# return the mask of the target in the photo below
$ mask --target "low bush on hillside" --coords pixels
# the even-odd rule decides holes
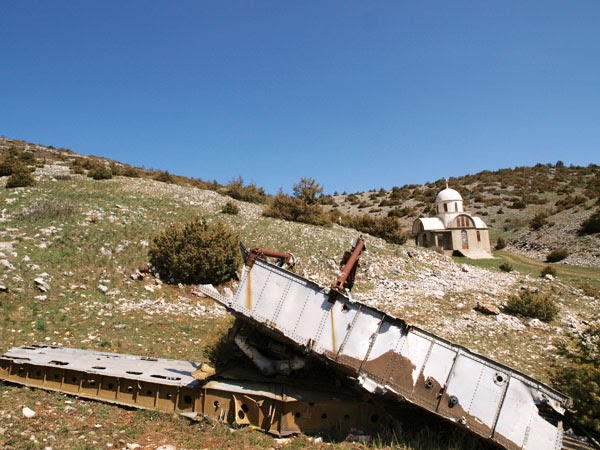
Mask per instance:
[[[150,263],[159,269],[166,277],[174,282],[188,283],[217,284],[227,281],[234,275],[241,261],[239,249],[239,236],[230,230],[222,224],[211,225],[201,218],[196,218],[188,222],[171,225],[153,239],[149,252]]]
[[[574,404],[574,411],[573,418],[575,422],[589,431],[598,435],[600,431],[600,323],[597,322],[575,338],[575,348],[561,347],[561,352],[567,360],[567,364],[562,364],[554,369],[552,375],[552,380],[555,386],[566,394],[570,396]]]
[[[600,231],[600,209],[597,209],[589,218],[582,222],[579,230],[579,234],[583,235],[599,233]]]
[[[35,185],[35,179],[31,173],[30,169],[23,165],[18,165],[17,167],[9,177],[7,180],[5,188],[9,188],[26,187]]]
[[[541,270],[540,275],[541,277],[545,277],[546,275],[550,275],[554,277],[557,275],[556,269],[553,267],[549,265],[547,265]]]
[[[238,205],[231,201],[228,201],[223,207],[221,211],[222,213],[227,214],[234,215],[238,215],[240,211],[240,209]]]
[[[550,296],[545,294],[532,292],[528,290],[523,290],[517,295],[513,295],[509,297],[506,307],[507,312],[532,318],[536,318],[545,322],[551,322],[559,311],[559,308],[554,299]]]
[[[499,265],[499,267],[500,270],[505,272],[509,272],[513,271],[513,267],[510,263],[506,262],[503,263]]]
[[[167,171],[159,171],[153,178],[154,180],[165,183],[169,184],[173,184],[175,181],[172,175]]]
[[[577,195],[567,195],[567,197],[556,202],[556,207],[558,211],[561,211],[575,207],[575,206],[585,204],[588,200],[587,196]]]
[[[260,204],[266,203],[267,199],[267,195],[262,187],[257,187],[253,182],[245,186],[243,178],[239,177],[231,181],[225,186],[223,193],[234,199],[242,201]]]
[[[340,216],[341,225],[384,239],[388,242],[401,245],[407,241],[407,235],[402,228],[401,224],[395,217],[379,217],[364,214],[357,216]]]
[[[106,165],[100,162],[94,162],[88,172],[88,177],[92,178],[95,180],[103,180],[112,179],[113,174],[110,168]]]
[[[548,215],[546,212],[539,212],[530,220],[529,225],[530,229],[535,231],[541,228],[548,223],[547,219]]]
[[[546,257],[546,261],[549,262],[558,262],[567,258],[569,254],[567,249],[563,248],[558,248],[556,249],[551,251]]]
[[[507,245],[507,244],[506,240],[502,237],[498,237],[495,245],[495,249],[498,250],[504,249]]]
[[[130,166],[127,166],[122,169],[121,174],[123,176],[132,178],[136,178],[140,177],[139,170],[134,167]]]
[[[281,192],[270,199],[267,206],[263,212],[264,216],[276,218],[284,220],[310,224],[324,226],[331,226],[331,221],[330,217],[319,204],[309,204],[299,197],[291,197]]]

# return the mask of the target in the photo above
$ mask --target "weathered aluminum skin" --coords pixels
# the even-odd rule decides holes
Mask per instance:
[[[192,375],[201,365],[192,362],[158,358],[147,358],[131,355],[39,345],[12,348],[0,356],[0,380],[120,405],[179,413],[191,418],[201,416],[238,425],[250,425],[279,436],[301,433],[322,432],[348,434],[353,427],[375,431],[391,426],[391,420],[379,406],[367,402],[363,397],[351,392],[335,390],[328,386],[318,386],[328,391],[292,386],[242,370],[231,373],[220,373],[202,383]]]
[[[515,370],[493,361],[386,314],[336,293],[281,268],[259,259],[250,268],[245,266],[236,295],[232,298],[223,297],[211,286],[203,286],[201,290],[221,303],[237,316],[254,325],[269,335],[328,361],[357,380],[369,392],[390,394],[401,400],[406,400],[433,412],[509,449],[560,450],[562,442],[562,416],[569,400],[566,396]],[[553,417],[552,423],[540,414],[541,409]]]

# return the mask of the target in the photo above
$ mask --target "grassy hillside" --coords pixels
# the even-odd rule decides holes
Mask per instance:
[[[71,152],[21,143],[21,149],[35,153],[35,186],[5,189],[7,177],[0,177],[0,352],[13,346],[38,343],[103,350],[149,356],[206,361],[225,357],[214,353],[215,345],[223,339],[233,319],[210,300],[196,296],[194,286],[172,284],[146,273],[141,280],[135,271],[148,263],[148,242],[167,225],[201,215],[211,222],[221,221],[236,231],[248,247],[259,246],[294,252],[300,260],[296,271],[325,285],[335,278],[337,261],[357,232],[340,226],[317,227],[263,217],[263,205],[237,201],[239,215],[220,213],[230,198],[221,194],[218,184],[166,176],[163,172],[143,171],[97,181],[87,176],[96,158],[85,158]],[[449,339],[547,381],[549,365],[561,362],[555,347],[573,331],[598,318],[599,269],[593,267],[559,275],[554,283],[541,278],[534,262],[512,260],[517,270],[507,274],[498,270],[499,260],[481,262],[482,267],[407,245],[398,246],[367,236],[368,253],[363,259],[353,294],[358,298]],[[184,419],[151,412],[135,411],[12,386],[0,386],[0,443],[9,448],[122,448],[134,442],[152,450],[164,443],[181,448],[266,448],[278,445],[272,438],[248,429],[230,431],[228,427],[205,423],[190,424]],[[561,308],[558,317],[548,325],[509,315],[485,316],[473,309],[479,301],[502,307],[508,297],[524,288],[538,290],[553,297]],[[421,430],[405,429],[396,448],[481,448],[481,443],[467,436],[425,428]],[[290,445],[297,448],[314,446],[307,437],[297,437]],[[20,413],[22,405],[36,410],[36,418],[26,420]],[[362,448],[360,444],[337,443],[335,448]],[[499,253],[500,258],[517,258],[511,253]],[[375,446],[389,445],[390,441],[380,441]],[[14,142],[5,143],[5,152]]]

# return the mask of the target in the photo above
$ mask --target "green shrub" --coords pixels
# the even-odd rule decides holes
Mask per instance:
[[[15,170],[16,167],[18,167],[19,163],[18,161],[12,158],[4,157],[0,162],[0,177],[12,175]]]
[[[267,208],[263,212],[264,216],[276,218],[284,220],[324,226],[331,226],[331,220],[329,216],[319,204],[309,204],[299,197],[291,197],[281,192],[269,200]]]
[[[176,282],[188,283],[217,284],[227,281],[234,275],[241,261],[241,257],[238,249],[239,239],[237,235],[222,224],[210,225],[202,218],[197,218],[182,224],[175,224],[168,227],[160,234],[154,238],[149,250],[150,262],[169,278]]]
[[[122,176],[133,178],[138,178],[140,175],[138,170],[134,167],[130,166],[126,166],[122,171]]]
[[[28,168],[24,166],[19,166],[9,177],[6,183],[6,188],[26,187],[35,185],[35,180],[33,176]]]
[[[504,249],[507,246],[507,242],[506,241],[502,236],[498,237],[495,245],[495,249],[498,250]]]
[[[528,290],[523,290],[517,295],[510,296],[508,300],[506,308],[509,312],[527,317],[536,318],[543,321],[548,322],[554,319],[559,310],[558,306],[551,296],[540,293],[535,293]]]
[[[595,323],[575,339],[575,349],[563,347],[561,352],[568,362],[554,368],[552,375],[553,384],[559,389],[572,398],[574,405],[574,411],[573,418],[576,423],[593,433],[600,434],[600,323]]]
[[[233,215],[238,215],[240,211],[240,209],[238,205],[233,202],[229,201],[223,206],[223,207],[221,211],[223,213]]]
[[[548,215],[546,212],[539,212],[530,220],[529,225],[530,229],[533,230],[537,230],[539,229],[548,223],[547,219]]]
[[[113,174],[110,168],[106,165],[100,162],[96,162],[92,164],[90,169],[87,175],[95,180],[103,180],[112,179]]]
[[[583,235],[599,233],[600,231],[600,209],[597,209],[591,216],[582,223],[579,230],[579,234]]]
[[[342,225],[346,226],[371,235],[382,238],[388,242],[401,245],[407,241],[407,235],[402,228],[401,224],[395,217],[379,217],[368,215],[361,215],[357,216],[344,216],[342,219]]]
[[[546,257],[546,261],[549,262],[556,262],[566,259],[569,254],[567,249],[563,248],[558,248],[556,249],[551,251]]]
[[[234,199],[242,201],[260,204],[264,204],[267,200],[267,196],[263,188],[259,188],[253,183],[245,185],[242,177],[239,177],[231,181],[225,186],[224,193]]]
[[[505,262],[499,265],[499,269],[505,272],[510,272],[513,270],[513,266],[509,263],[507,262]]]
[[[172,175],[167,171],[161,171],[153,177],[154,180],[170,184],[174,183],[174,179]]]
[[[555,268],[549,265],[547,265],[541,270],[540,275],[541,277],[545,277],[546,275],[550,275],[554,277],[555,277],[557,273]]]

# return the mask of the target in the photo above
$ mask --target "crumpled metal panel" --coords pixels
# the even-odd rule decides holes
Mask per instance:
[[[556,450],[562,445],[562,425],[560,420],[569,401],[566,396],[515,370],[495,362],[398,319],[337,293],[330,295],[330,290],[258,258],[250,268],[245,266],[236,295],[228,300],[211,287],[202,287],[203,292],[219,301],[234,314],[274,337],[324,359],[355,378],[369,392],[395,394],[399,400],[407,400],[460,425],[509,449],[523,449]],[[554,417],[550,422],[539,410],[549,410]]]

